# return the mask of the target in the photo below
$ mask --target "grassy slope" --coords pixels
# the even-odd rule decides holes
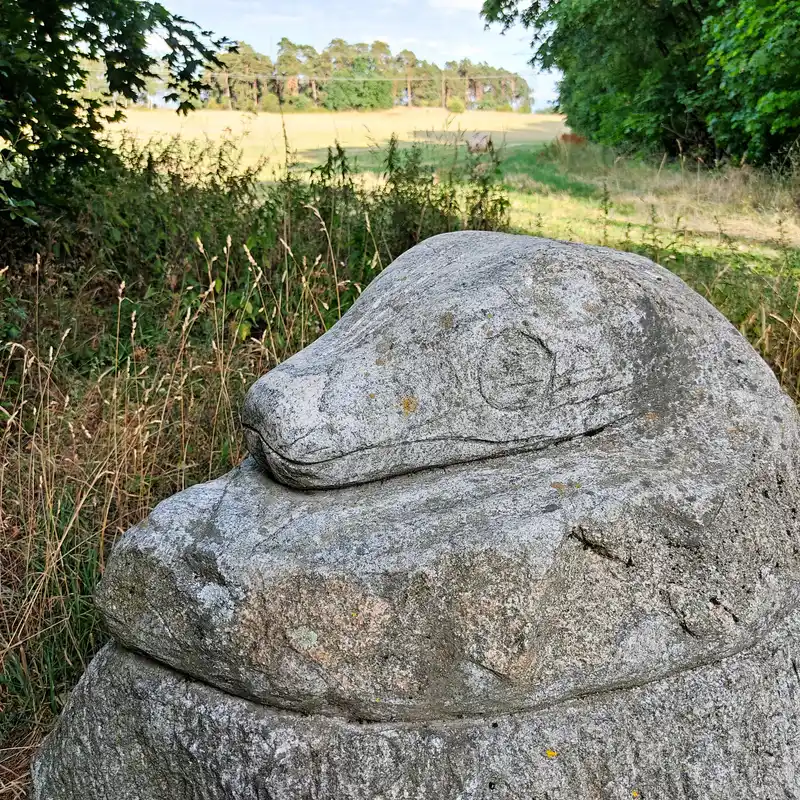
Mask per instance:
[[[535,228],[537,215],[547,216],[550,233],[567,234],[566,238],[593,238],[595,228],[605,225],[608,242],[623,242],[628,224],[640,231],[655,226],[662,231],[694,237],[710,252],[729,249],[732,241],[740,251],[775,256],[777,247],[800,245],[800,219],[798,215],[799,176],[781,179],[746,169],[728,168],[710,172],[687,160],[677,164],[657,164],[622,158],[600,148],[589,146],[567,146],[560,144],[540,150],[529,148],[510,149],[504,163],[504,171],[512,191],[516,224],[523,229]]]

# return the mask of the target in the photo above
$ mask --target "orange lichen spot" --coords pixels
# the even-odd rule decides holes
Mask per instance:
[[[402,397],[401,405],[404,415],[407,416],[417,411],[419,407],[419,400],[415,397],[410,395]]]
[[[551,488],[556,490],[560,496],[563,496],[570,491],[576,490],[581,488],[582,484],[576,482],[570,481],[566,483],[560,482],[554,482],[550,484]]]

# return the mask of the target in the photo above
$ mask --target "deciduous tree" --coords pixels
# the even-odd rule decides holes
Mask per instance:
[[[217,62],[220,48],[229,44],[155,2],[144,0],[10,0],[0,3],[0,210],[18,216],[32,203],[52,191],[66,173],[100,161],[108,152],[97,137],[107,120],[121,117],[121,109],[109,110],[107,103],[115,95],[134,102],[146,88],[148,79],[156,75],[160,62],[148,49],[148,36],[161,35],[168,51],[164,59],[168,98],[176,102],[180,111],[188,111],[206,87],[202,77],[203,65]],[[94,84],[92,92],[84,92],[89,80],[87,62],[101,62],[107,85]]]
[[[616,146],[719,157],[725,155],[764,162],[786,153],[799,142],[800,128],[800,0],[570,0],[485,0],[482,13],[486,20],[508,26],[519,20],[532,33],[532,63],[543,69],[560,69],[559,103],[573,129],[600,142]]]

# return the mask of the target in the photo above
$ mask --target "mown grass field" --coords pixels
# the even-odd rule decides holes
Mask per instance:
[[[561,116],[546,114],[524,114],[484,111],[469,111],[462,114],[452,114],[440,108],[396,108],[391,110],[372,112],[360,112],[273,114],[256,114],[233,111],[200,110],[184,117],[166,109],[134,110],[129,113],[125,122],[112,127],[112,131],[127,130],[143,141],[155,136],[207,137],[215,139],[225,136],[241,137],[246,164],[266,157],[270,166],[284,164],[287,144],[302,164],[319,163],[328,147],[337,141],[355,155],[363,155],[375,148],[384,146],[393,134],[402,143],[427,142],[444,144],[474,131],[490,131],[497,143],[510,146],[543,144],[555,138],[566,130]]]

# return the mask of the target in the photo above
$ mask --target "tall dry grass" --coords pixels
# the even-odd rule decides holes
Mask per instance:
[[[11,345],[4,353],[0,394],[9,401],[0,439],[0,490],[3,500],[0,516],[0,659],[3,663],[2,697],[4,750],[0,764],[0,797],[25,798],[27,765],[42,736],[62,708],[68,693],[103,639],[91,598],[116,537],[145,517],[159,500],[194,483],[223,474],[245,455],[237,414],[243,394],[257,377],[326,330],[325,306],[336,307],[337,287],[329,275],[306,263],[293,261],[284,282],[302,289],[276,293],[259,265],[250,261],[250,291],[231,316],[224,268],[234,246],[230,241],[219,259],[207,254],[208,275],[201,292],[176,297],[173,309],[162,322],[168,337],[155,348],[137,340],[138,324],[121,284],[118,290],[116,347],[131,354],[85,383],[76,385],[65,348],[69,330],[62,331],[60,344],[43,352],[32,343]],[[800,399],[800,291],[796,293],[791,316],[783,317],[769,307],[766,295],[742,322],[743,330],[772,364],[786,389]],[[272,323],[256,338],[240,336],[248,301],[273,307]],[[726,275],[721,269],[705,290],[711,297],[724,290]],[[199,344],[193,334],[204,323],[211,337]],[[119,331],[130,330],[124,342]]]
[[[6,737],[0,776],[3,796],[24,797],[25,766],[40,738],[62,706],[67,693],[102,640],[91,598],[115,537],[142,518],[165,496],[226,471],[244,456],[237,411],[244,391],[259,375],[322,333],[327,325],[321,304],[336,303],[337,285],[312,264],[291,261],[283,282],[291,289],[276,292],[254,260],[249,263],[249,293],[231,314],[225,277],[233,246],[230,240],[222,255],[207,255],[207,280],[201,291],[177,295],[168,317],[160,321],[168,335],[155,348],[137,340],[138,322],[121,284],[118,289],[116,351],[131,353],[83,384],[76,383],[65,345],[71,331],[62,331],[59,345],[40,351],[33,342],[8,346],[3,353],[0,395],[7,400],[0,440],[0,490],[3,496],[0,531],[3,546],[0,561],[0,660],[3,664],[1,737]],[[249,303],[271,308],[272,324],[257,338],[241,337]],[[200,344],[194,333],[201,326],[212,334]]]

